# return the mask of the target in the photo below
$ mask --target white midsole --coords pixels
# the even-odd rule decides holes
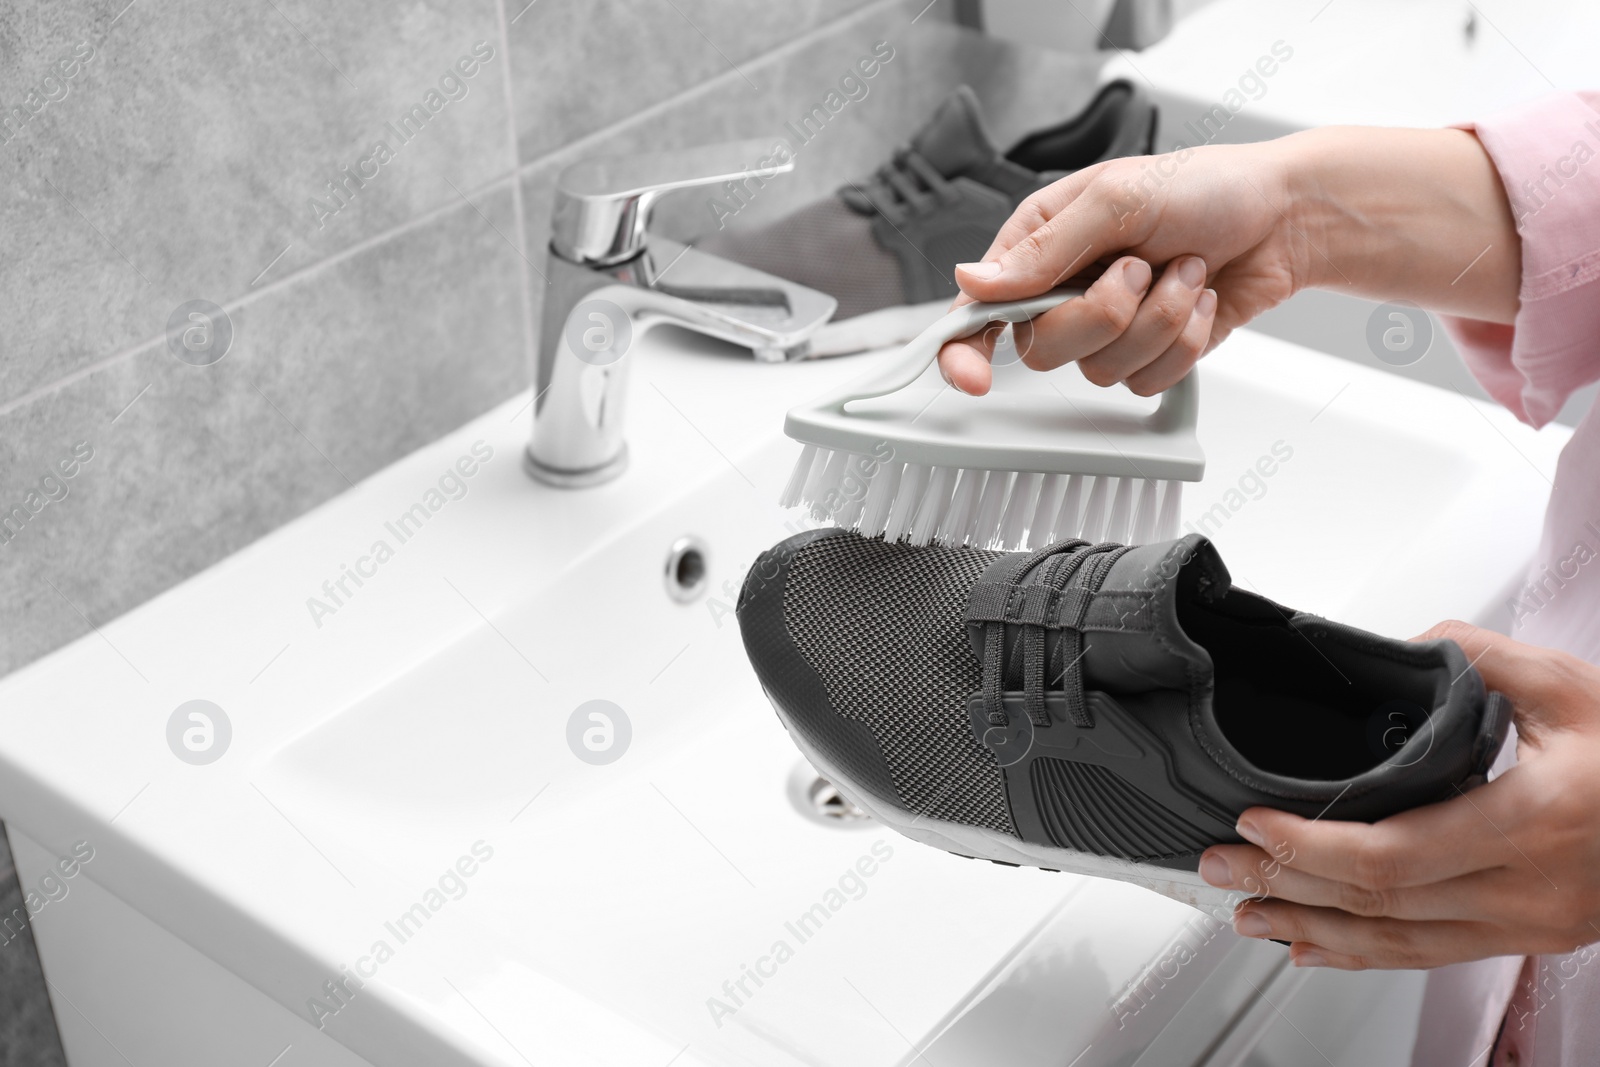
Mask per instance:
[[[1137,885],[1191,906],[1223,922],[1231,923],[1234,907],[1249,896],[1245,892],[1211,887],[1195,872],[1162,868],[1107,856],[1035,844],[987,828],[920,816],[881,802],[856,787],[853,782],[810,745],[778,709],[777,713],[792,739],[813,767],[868,816],[908,838],[960,855],[1117,880]]]

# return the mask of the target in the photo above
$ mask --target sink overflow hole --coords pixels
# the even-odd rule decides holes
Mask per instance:
[[[689,603],[696,599],[704,592],[708,579],[707,549],[702,541],[693,537],[683,537],[674,542],[670,548],[665,567],[665,583],[669,596],[681,603]]]

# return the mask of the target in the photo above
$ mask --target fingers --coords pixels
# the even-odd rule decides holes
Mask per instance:
[[[1419,920],[1469,920],[1502,909],[1506,900],[1521,893],[1522,875],[1507,868],[1496,868],[1425,886],[1390,889],[1370,888],[1342,880],[1317,876],[1290,867],[1254,846],[1235,845],[1211,847],[1203,856],[1199,872],[1209,884],[1222,888],[1238,889],[1254,897],[1281,900],[1314,907],[1335,908],[1356,916]]]
[[[1100,164],[1067,176],[1024,201],[1004,226],[980,263],[957,265],[955,278],[962,291],[978,300],[993,302],[1019,299],[1045,292],[1103,256],[1136,247],[1147,235],[1145,225],[1129,226],[1129,212],[1114,210],[1113,191],[1097,179],[1109,164]],[[1137,221],[1146,222],[1142,211]]]
[[[1205,289],[1198,297],[1188,323],[1173,344],[1162,354],[1138,371],[1128,376],[1124,382],[1131,391],[1140,396],[1153,396],[1170,388],[1187,375],[1209,348],[1215,333],[1215,317],[1218,301],[1215,290]]]
[[[948,342],[941,349],[938,359],[942,375],[951,386],[962,392],[975,396],[986,395],[993,379],[989,360],[993,353],[984,334],[974,338]]]
[[[1068,175],[1033,193],[1021,202],[998,232],[979,263],[994,261],[1012,248],[1022,239],[1048,223],[1061,209],[1075,200],[1091,182],[1098,168],[1087,168]],[[958,269],[970,265],[958,263]]]
[[[1414,922],[1394,919],[1358,917],[1336,909],[1312,907],[1280,901],[1268,900],[1244,902],[1235,913],[1235,929],[1243,935],[1291,942],[1291,957],[1297,966],[1328,966],[1340,969],[1420,969],[1501,954],[1505,951],[1505,933],[1488,923],[1461,921]]]
[[[1138,319],[1144,299],[1151,288],[1152,271],[1148,263],[1134,257],[1125,257],[1113,263],[1083,294],[1016,328],[1016,346],[1022,362],[1034,370],[1049,370],[1096,353],[1118,340]]]
[[[1216,292],[1204,288],[1205,264],[1197,257],[1187,256],[1170,263],[1153,286],[1150,266],[1134,256],[1115,260],[1081,296],[1015,328],[1016,346],[1022,362],[1034,370],[1050,370],[1077,360],[1087,380],[1106,387],[1125,381],[1138,395],[1151,396],[1181,381],[1209,347],[1218,306]],[[938,361],[946,381],[970,395],[984,395],[992,384],[991,363],[998,331],[988,330],[944,345]]]
[[[1026,298],[1045,292],[1095,261],[1097,257],[1116,248],[1077,240],[1066,227],[1051,221],[1022,236],[1009,248],[988,259],[975,263],[957,264],[954,278],[963,292],[977,300],[999,302]]]
[[[1086,290],[1083,294],[1016,328],[1015,341],[1022,362],[1033,369],[1047,370],[1096,352],[1118,338],[1134,322],[1153,276],[1148,264],[1134,257],[1125,257],[1111,264]],[[944,378],[954,387],[972,395],[984,395],[993,381],[990,363],[998,330],[984,330],[970,337],[947,343],[941,350],[939,361]]]
[[[1104,387],[1116,384],[1143,370],[1179,342],[1185,332],[1199,333],[1198,326],[1191,330],[1191,323],[1200,297],[1205,292],[1206,268],[1204,261],[1196,256],[1184,256],[1170,263],[1139,304],[1127,328],[1107,340],[1105,344],[1079,360],[1079,368],[1088,381]],[[1207,330],[1196,345],[1184,345],[1172,363],[1181,363],[1185,352],[1192,347],[1195,359],[1209,334]],[[1172,379],[1175,380],[1187,371],[1186,366]],[[1171,374],[1170,366],[1157,373]]]
[[[1501,830],[1518,824],[1520,780],[1503,778],[1443,802],[1412,809],[1372,824],[1302,817],[1265,808],[1247,809],[1236,825],[1241,836],[1263,848],[1297,871],[1351,884],[1367,890],[1390,890],[1423,885],[1509,864],[1519,857],[1515,847]]]
[[[1543,724],[1564,719],[1563,713],[1579,702],[1572,699],[1574,695],[1595,689],[1600,673],[1594,667],[1563,652],[1522,643],[1504,635],[1457,620],[1447,620],[1434,626],[1414,640],[1450,639],[1460,645],[1468,660],[1478,671],[1488,689],[1504,693],[1516,707],[1520,729],[1526,727],[1531,717]]]
[[[1478,670],[1489,688],[1510,692],[1510,688],[1525,688],[1526,663],[1531,654],[1542,651],[1496,632],[1480,628],[1459,620],[1446,620],[1435,625],[1413,640],[1420,641],[1446,639],[1454,641]]]
[[[1109,211],[1111,192],[1099,178],[1109,164],[1102,164],[1070,174],[1025,199],[1013,212],[979,262],[956,265],[955,278],[962,291],[951,307],[975,301],[1004,302],[1036,295],[1097,268],[1115,252],[1133,247],[1143,238],[1142,227],[1128,225],[1128,211]],[[1201,284],[1184,287],[1164,276],[1161,296],[1147,310],[1118,290],[1115,263],[1090,287],[1088,303],[1044,317],[1055,325],[1041,323],[1037,343],[1027,346],[1019,336],[1019,350],[1030,348],[1037,354],[1023,361],[1042,370],[1095,353],[1118,338],[1132,323],[1139,326],[1118,359],[1103,361],[1108,385],[1160,360],[1160,366],[1142,379],[1142,387],[1156,391],[1151,383],[1173,384],[1187,372],[1198,337],[1202,352],[1210,330],[1190,321],[1203,288],[1203,264]],[[992,346],[982,338],[948,342],[938,360],[946,381],[964,392],[981,396],[990,389]]]

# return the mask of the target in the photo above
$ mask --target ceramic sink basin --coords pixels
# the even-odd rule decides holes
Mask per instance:
[[[1278,947],[1240,942],[1184,905],[1117,883],[975,863],[914,845],[871,823],[823,819],[802,795],[811,779],[747,668],[731,607],[753,556],[798,526],[772,504],[798,449],[777,433],[786,404],[859,372],[870,357],[771,367],[663,328],[637,353],[629,419],[634,466],[608,486],[570,493],[531,483],[518,468],[528,420],[525,394],[114,623],[0,683],[0,817],[50,850],[84,837],[100,846],[86,876],[284,1009],[284,1026],[314,1029],[352,1063],[896,1064],[901,1062],[1055,1064],[1193,1063],[1283,965]],[[1185,519],[1216,539],[1238,582],[1285,603],[1405,637],[1444,617],[1492,618],[1534,547],[1562,430],[1536,434],[1477,402],[1244,332],[1205,362],[1200,433],[1209,474],[1186,495]],[[165,731],[175,708],[197,698],[225,709],[233,736],[224,756],[200,766],[175,758]],[[687,537],[700,547],[705,587],[685,601],[669,591],[668,556]],[[359,989],[335,998],[326,983],[360,973]]]

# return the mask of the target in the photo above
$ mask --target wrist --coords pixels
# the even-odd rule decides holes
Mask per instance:
[[[1405,299],[1435,310],[1500,322],[1512,322],[1518,306],[1522,249],[1504,189],[1492,160],[1473,134],[1462,130],[1331,127],[1294,134],[1274,142],[1289,205],[1285,210],[1290,247],[1296,248],[1305,287],[1335,289],[1380,300]]]
[[[1387,252],[1382,247],[1382,235],[1372,224],[1371,212],[1361,202],[1366,195],[1349,159],[1351,147],[1343,129],[1325,128],[1301,132],[1279,139],[1277,154],[1288,202],[1284,212],[1288,244],[1296,250],[1302,288],[1370,291]]]

